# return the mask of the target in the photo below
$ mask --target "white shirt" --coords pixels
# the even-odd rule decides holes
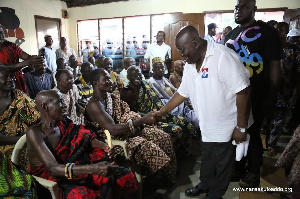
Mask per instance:
[[[215,42],[215,39],[211,36],[208,34],[202,39],[204,39],[211,42]]]
[[[150,59],[150,72],[152,72],[152,59],[156,57],[161,57],[164,62],[165,60],[165,58],[168,53],[169,59],[171,59],[171,47],[168,45],[164,43],[161,46],[155,43],[156,44],[152,44],[148,45],[148,47],[145,56],[144,54],[144,58],[149,59]],[[168,72],[168,70],[166,66],[165,67],[165,74],[169,73]]]
[[[67,48],[67,50],[65,51],[60,48],[58,48],[55,53],[56,53],[56,59],[63,58],[67,64],[69,61],[69,57],[72,55],[74,55],[76,60],[77,56],[75,52],[72,48]]]
[[[206,42],[208,43],[205,57],[199,73],[196,71],[196,64],[190,64],[186,63],[184,70],[181,84],[177,92],[183,97],[190,98],[192,105],[199,120],[199,124],[201,131],[203,142],[226,142],[230,141],[234,129],[237,124],[236,94],[250,85],[249,79],[250,75],[248,71],[244,66],[237,54],[232,50],[222,45],[210,42]]]
[[[46,47],[42,47],[45,49],[45,66],[49,68],[51,71],[55,72],[57,70],[56,57],[55,51],[51,48],[49,48],[45,46]]]
[[[88,58],[90,57],[90,52],[92,52],[92,50],[87,48],[83,49],[82,51],[83,63],[88,62]]]

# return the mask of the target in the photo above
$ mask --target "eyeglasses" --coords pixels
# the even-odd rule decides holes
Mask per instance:
[[[181,49],[178,49],[178,50],[180,54],[184,54],[185,51],[188,46],[186,45],[188,44],[186,44],[185,48]],[[196,38],[194,39],[189,42],[186,43],[194,43],[196,42],[198,38]]]

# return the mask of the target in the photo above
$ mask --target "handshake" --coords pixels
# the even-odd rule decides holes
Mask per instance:
[[[164,120],[164,116],[163,118],[164,114],[160,111],[152,111],[142,117],[141,119],[142,119],[144,124],[150,124],[148,125],[154,124],[158,122],[160,122]]]

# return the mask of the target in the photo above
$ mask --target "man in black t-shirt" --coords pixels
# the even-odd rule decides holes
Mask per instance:
[[[260,136],[260,128],[265,114],[273,112],[276,102],[277,87],[280,80],[280,68],[281,50],[279,36],[277,31],[267,24],[261,21],[256,21],[254,17],[256,9],[255,0],[237,0],[234,13],[235,15],[235,22],[240,25],[230,32],[229,32],[225,39],[225,45],[235,51],[239,55],[245,66],[250,71],[250,82],[252,89],[251,99],[254,122],[252,126],[247,129],[251,137],[247,157],[236,163],[233,176],[241,178],[240,186],[247,187],[255,187],[259,186],[260,180],[260,168],[262,161],[263,148]],[[246,163],[248,163],[247,170],[245,167]]]

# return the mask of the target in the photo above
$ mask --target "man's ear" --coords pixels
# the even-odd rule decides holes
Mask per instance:
[[[48,107],[46,103],[42,103],[41,106],[42,109],[47,110],[48,110]]]
[[[197,50],[200,45],[200,39],[198,38],[199,39],[194,39],[192,42],[194,46],[195,44],[195,46]]]
[[[257,6],[254,6],[254,12],[258,11],[257,10]]]

